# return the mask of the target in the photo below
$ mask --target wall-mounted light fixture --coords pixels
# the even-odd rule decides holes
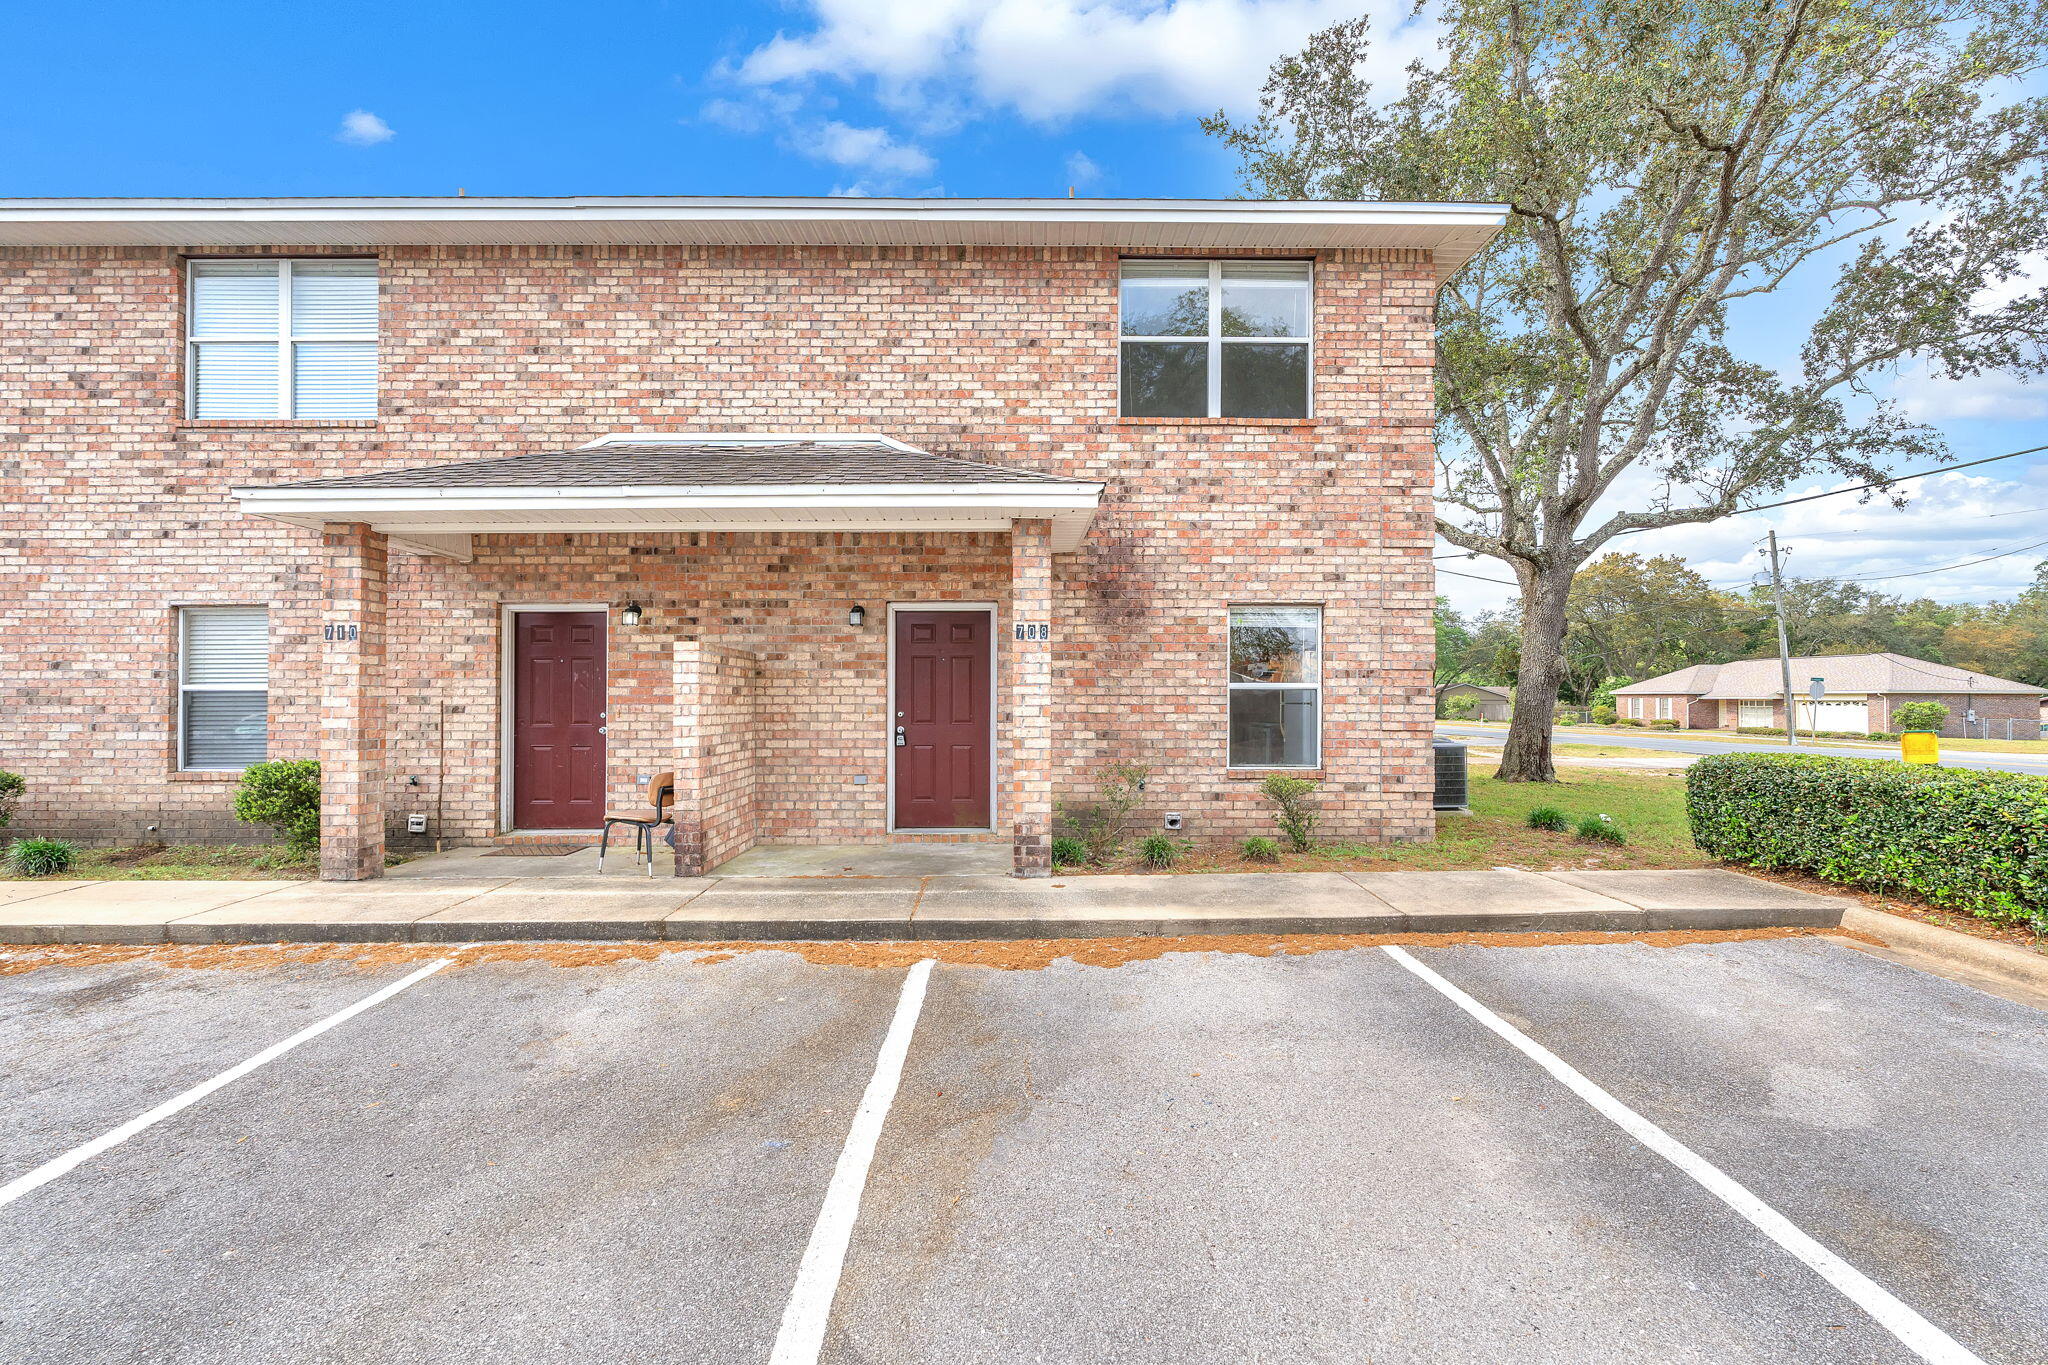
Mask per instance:
[[[643,618],[643,610],[637,602],[630,602],[622,609],[620,618],[623,625],[630,628],[639,626]]]
[[[859,628],[864,625],[866,615],[864,606],[857,604],[850,607],[848,611],[848,622],[851,627]]]

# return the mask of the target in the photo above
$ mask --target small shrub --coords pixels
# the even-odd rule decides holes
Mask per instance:
[[[1252,836],[1243,841],[1242,848],[1243,855],[1248,861],[1269,863],[1278,861],[1280,852],[1278,844],[1273,839],[1263,836]]]
[[[17,876],[38,877],[60,874],[71,870],[76,863],[77,851],[75,845],[60,839],[32,838],[15,841],[7,852],[7,865]]]
[[[1071,867],[1078,866],[1088,861],[1089,855],[1088,845],[1081,839],[1064,835],[1054,837],[1051,842],[1051,859],[1055,867]]]
[[[1140,857],[1147,866],[1157,869],[1171,868],[1189,847],[1187,843],[1162,834],[1155,834],[1146,837],[1140,844]]]
[[[1117,854],[1128,831],[1132,813],[1140,803],[1150,770],[1140,765],[1117,763],[1097,773],[1098,797],[1094,801],[1062,805],[1059,810],[1068,836],[1081,842],[1086,848],[1086,861],[1105,864]]]
[[[1922,701],[1909,703],[1896,707],[1891,717],[1901,731],[1930,731],[1939,732],[1951,714],[1950,708],[1938,702]]]
[[[1619,721],[1619,715],[1617,709],[1611,705],[1601,705],[1592,707],[1590,715],[1593,724],[1604,726],[1613,726]]]
[[[1658,719],[1650,722],[1648,728],[1666,731],[1674,731],[1680,728],[1680,723],[1673,719]]]
[[[1895,742],[1902,738],[1901,732],[1871,731],[1866,737],[1872,741]]]
[[[1620,725],[1625,727],[1640,728],[1644,727],[1644,723],[1641,719],[1635,718],[1624,718],[1619,721]]]
[[[25,779],[20,774],[0,769],[0,830],[9,825],[20,798],[26,787]]]
[[[1784,736],[1784,731],[1782,727],[1761,726],[1763,727],[1738,727],[1737,733],[1745,735],[1768,736]]]
[[[1447,718],[1458,719],[1469,718],[1477,709],[1478,703],[1476,698],[1467,693],[1447,698],[1444,704],[1444,711]]]
[[[1589,814],[1578,821],[1575,831],[1576,837],[1584,841],[1614,844],[1622,844],[1626,842],[1625,832],[1605,814]]]
[[[1314,833],[1318,817],[1315,801],[1318,784],[1310,780],[1274,772],[1261,782],[1260,792],[1277,805],[1276,820],[1295,851],[1306,852],[1314,847]]]
[[[1713,857],[1766,869],[1795,869],[1841,883],[1893,889],[1994,920],[2020,924],[2048,913],[2048,777],[1902,764],[1893,759],[1781,754],[1727,754],[1700,759],[1686,773],[1688,813],[1695,843]]]
[[[270,826],[278,832],[289,851],[305,855],[318,849],[320,830],[320,766],[317,760],[277,760],[253,764],[245,771],[234,799],[234,816],[243,823]]]
[[[1570,820],[1566,812],[1554,806],[1545,805],[1533,808],[1526,815],[1526,825],[1533,829],[1564,833],[1570,826]]]

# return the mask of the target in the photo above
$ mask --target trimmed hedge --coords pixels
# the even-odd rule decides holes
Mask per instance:
[[[1889,760],[1790,755],[1727,754],[1704,757],[1687,770],[1687,806],[1695,844],[1714,857],[1767,869],[1796,869],[1841,883],[1908,892],[1940,905],[2007,922],[2048,922],[2048,778],[1903,764]]]

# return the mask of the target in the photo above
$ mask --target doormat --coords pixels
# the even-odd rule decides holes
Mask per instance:
[[[596,844],[588,843],[556,842],[534,842],[496,847],[484,853],[483,857],[523,857],[562,856],[594,848]]]

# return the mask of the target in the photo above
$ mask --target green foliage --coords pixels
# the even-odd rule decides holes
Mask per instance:
[[[1610,844],[1622,844],[1627,842],[1625,832],[1606,814],[1590,814],[1581,818],[1576,824],[1575,833],[1580,840]]]
[[[71,870],[77,860],[77,849],[72,843],[60,839],[32,838],[15,841],[7,852],[7,865],[16,876],[37,877],[60,874]]]
[[[1680,728],[1680,723],[1674,719],[1657,719],[1649,722],[1648,728],[1655,730],[1674,731]]]
[[[241,823],[269,826],[277,831],[286,847],[294,853],[309,853],[318,849],[320,832],[320,766],[317,760],[275,760],[252,765],[245,770],[234,799],[234,814]]]
[[[1570,827],[1570,819],[1566,812],[1556,806],[1542,805],[1533,808],[1526,813],[1525,822],[1529,828],[1562,833]]]
[[[1470,717],[1478,706],[1478,699],[1469,694],[1460,694],[1446,699],[1442,710],[1447,718],[1458,719]]]
[[[1128,831],[1132,814],[1143,799],[1143,788],[1149,777],[1149,768],[1134,764],[1115,763],[1097,773],[1097,798],[1093,801],[1060,805],[1060,812],[1067,836],[1080,841],[1087,848],[1086,860],[1099,865],[1108,862],[1116,856]]]
[[[6,828],[11,822],[12,817],[26,786],[25,780],[20,774],[0,769],[0,829]]]
[[[1164,834],[1152,834],[1140,842],[1140,857],[1147,866],[1158,869],[1171,868],[1191,846],[1187,841],[1175,839]]]
[[[1644,728],[1644,721],[1638,718],[1621,718],[1618,723],[1623,727],[1638,728]]]
[[[2010,923],[2048,914],[2048,778],[1904,764],[1887,759],[1731,754],[1702,758],[1686,772],[1688,812],[1696,845],[1715,857],[1762,868],[1799,870],[1842,883],[1911,893],[1934,903]]]
[[[1315,802],[1319,785],[1313,781],[1281,773],[1267,775],[1261,784],[1260,792],[1277,805],[1276,820],[1295,851],[1304,852],[1314,848],[1314,834],[1319,814]]]
[[[1615,726],[1619,720],[1619,713],[1613,705],[1595,705],[1591,711],[1591,719],[1594,724],[1604,726]]]
[[[1075,867],[1086,863],[1089,858],[1088,845],[1080,839],[1069,836],[1055,836],[1051,842],[1051,860],[1055,867]]]
[[[1280,853],[1279,845],[1273,839],[1263,836],[1253,836],[1244,840],[1241,847],[1243,855],[1249,861],[1270,863],[1278,861]]]
[[[1892,717],[1900,732],[1913,731],[1930,731],[1939,732],[1950,716],[1950,709],[1941,703],[1929,701],[1907,703],[1895,708]]]

